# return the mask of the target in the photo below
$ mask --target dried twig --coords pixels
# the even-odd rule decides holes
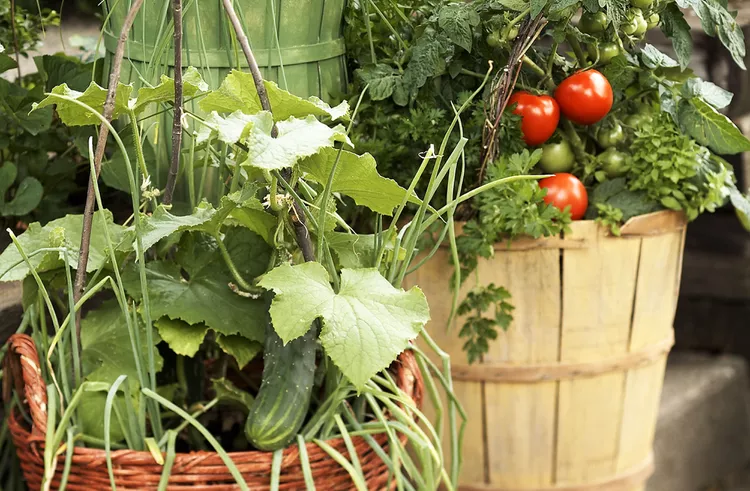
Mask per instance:
[[[99,176],[107,140],[109,132],[107,126],[102,124],[99,133],[94,157],[95,175],[91,175],[89,180],[83,218],[83,224],[78,265],[76,273],[74,289],[74,303],[78,303],[83,294],[86,281],[86,271],[89,257],[91,236],[95,203],[95,193],[94,182]],[[114,110],[117,87],[119,81],[126,43],[130,29],[144,0],[134,0],[130,9],[123,23],[113,61],[106,100],[104,105],[103,116],[107,121],[111,122]],[[79,309],[76,315],[76,330],[78,342],[80,347],[81,313]]]
[[[20,60],[20,50],[15,23],[15,0],[11,0],[10,2],[11,28],[17,67],[18,83],[20,83],[22,76]]]
[[[522,67],[524,57],[535,41],[546,23],[541,13],[535,19],[528,19],[521,25],[517,39],[512,48],[508,62],[505,68],[498,73],[492,83],[490,99],[486,113],[486,123],[483,129],[483,135],[481,161],[482,163],[478,177],[480,185],[483,181],[487,165],[496,158],[500,151],[497,144],[497,133],[502,115],[511,96]]]
[[[254,82],[262,108],[267,111],[272,112],[270,101],[264,83],[263,78],[256,60],[253,54],[247,37],[232,5],[232,0],[223,0],[224,7],[237,36],[238,40],[247,60]],[[293,206],[292,220],[295,230],[296,238],[304,257],[305,261],[315,261],[313,244],[306,223],[304,212],[296,202]],[[291,177],[291,171],[285,170],[282,174],[285,180],[289,181]],[[272,137],[277,137],[277,129],[274,123],[271,134]],[[294,185],[290,181],[289,185]]]
[[[183,131],[182,124],[183,108],[182,52],[183,25],[182,20],[182,0],[172,0],[172,5],[174,24],[174,64],[175,68],[174,79],[175,93],[173,123],[172,138],[172,158],[169,170],[165,192],[162,203],[169,206],[172,202],[175,187],[180,165],[181,150]]]

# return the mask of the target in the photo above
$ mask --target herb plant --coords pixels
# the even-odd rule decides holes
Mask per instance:
[[[489,65],[493,79],[463,119],[467,143],[464,182],[471,188],[501,176],[571,173],[586,186],[588,206],[584,218],[597,220],[618,235],[622,224],[634,216],[666,209],[682,211],[691,220],[704,212],[711,212],[731,201],[745,225],[750,202],[736,187],[733,172],[720,156],[750,151],[750,141],[720,111],[730,103],[733,95],[711,83],[700,80],[688,67],[694,45],[682,9],[694,9],[706,33],[719,38],[737,64],[744,68],[745,45],[742,31],[723,3],[713,0],[568,1],[562,0],[443,2],[425,0],[405,6],[374,0],[351,3],[348,13],[348,50],[356,88],[368,86],[369,101],[363,103],[367,123],[354,127],[353,142],[367,146],[377,158],[383,156],[385,175],[398,179],[416,167],[420,133],[384,132],[385,123],[400,129],[417,120],[425,133],[431,127],[420,114],[449,115],[463,92],[474,90]],[[479,257],[491,257],[495,242],[524,236],[539,237],[560,234],[570,222],[570,211],[582,203],[557,199],[547,180],[519,182],[485,193],[460,210],[460,217],[467,220],[458,239],[458,269],[453,289],[469,276]],[[676,60],[643,41],[647,30],[660,28],[673,43]],[[477,329],[474,316],[463,328],[491,340],[491,331]],[[486,342],[479,339],[468,345],[472,359],[478,359]],[[527,108],[545,105],[545,111],[529,112]],[[467,302],[460,311],[473,310]],[[584,216],[583,210],[576,210],[576,218]]]

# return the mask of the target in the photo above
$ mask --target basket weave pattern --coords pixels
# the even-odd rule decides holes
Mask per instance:
[[[8,424],[30,490],[40,489],[44,470],[44,449],[47,413],[46,387],[41,377],[37,349],[28,335],[16,334],[9,339],[9,350],[4,362],[3,397],[8,402],[14,390],[20,397],[33,423],[29,426],[17,409],[9,415]],[[217,453],[201,451],[176,455],[169,482],[168,490],[190,489],[196,491],[224,491],[240,489]],[[142,490],[156,489],[163,469],[148,451],[118,450],[111,452],[115,481],[118,489]],[[99,449],[75,447],[67,489],[71,491],[111,490],[106,466],[105,451]],[[348,473],[315,443],[308,443],[306,448],[316,488],[320,490],[342,490],[355,489]],[[265,490],[270,488],[270,477],[273,454],[268,452],[248,451],[229,454],[251,490]],[[421,404],[424,389],[422,377],[412,351],[406,350],[393,365],[391,369],[400,388],[414,400],[417,405]],[[352,437],[369,490],[386,489],[388,480],[387,467],[362,437]],[[305,489],[297,444],[284,450],[281,468],[280,489],[285,490]],[[336,438],[326,442],[347,458],[349,454],[344,439]],[[58,460],[52,490],[59,486],[65,461],[63,452]],[[385,434],[374,435],[375,440],[387,451],[388,440]]]

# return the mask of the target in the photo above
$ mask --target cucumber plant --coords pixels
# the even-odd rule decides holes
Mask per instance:
[[[520,178],[499,178],[467,193],[460,188],[461,156],[468,139],[460,136],[460,115],[483,88],[467,96],[441,140],[428,147],[408,189],[380,175],[372,155],[357,152],[349,136],[358,111],[346,102],[333,106],[316,98],[300,98],[261,78],[246,37],[238,27],[235,32],[252,70],[230,72],[218,88],[211,91],[196,68],[186,68],[174,78],[164,75],[158,85],[139,89],[113,81],[108,90],[92,82],[82,91],[63,84],[51,88],[30,114],[54,109],[62,124],[75,128],[99,127],[99,139],[86,141],[91,179],[85,213],[29,226],[0,256],[0,281],[24,281],[25,325],[42,326],[49,314],[56,328],[51,339],[42,328],[33,331],[43,354],[50,408],[66,408],[61,424],[47,426],[47,445],[57,449],[68,429],[75,441],[103,448],[109,465],[112,445],[173,455],[177,448],[196,450],[211,446],[224,459],[227,450],[280,450],[292,444],[317,444],[330,453],[324,440],[358,431],[388,435],[387,450],[372,437],[366,440],[383,459],[395,482],[424,489],[457,487],[462,412],[451,392],[449,361],[424,330],[430,311],[420,288],[402,289],[403,277],[418,264],[418,238],[438,223],[447,232],[457,207],[472,197]],[[441,421],[434,428],[395,383],[388,367],[421,336],[444,362],[440,369],[420,350],[413,349],[426,380],[428,393],[441,414],[445,399],[452,459],[448,470],[441,443]],[[189,203],[170,203],[171,190],[154,185],[141,134],[152,114],[175,110],[174,134],[184,137],[181,151],[174,152],[170,174],[188,180]],[[118,155],[132,202],[132,216],[120,219],[105,207],[97,178]],[[342,197],[373,213],[373,234],[357,234],[338,211]],[[211,166],[224,194],[214,202],[203,199],[195,180]],[[347,468],[359,489],[371,477],[363,475],[355,455]],[[407,202],[417,206],[416,216],[400,227]],[[119,116],[129,126],[127,138],[110,123]],[[105,298],[83,316],[78,312],[94,296]],[[224,460],[243,490],[247,488],[230,458]],[[451,194],[439,204],[433,200],[445,186]],[[56,459],[48,458],[45,476],[53,475]],[[224,4],[236,28],[239,24],[228,0]],[[277,465],[270,482],[280,482]],[[182,107],[183,98],[191,98],[193,105]],[[135,0],[130,13],[143,3]]]

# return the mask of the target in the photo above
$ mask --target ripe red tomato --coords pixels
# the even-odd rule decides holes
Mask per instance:
[[[578,220],[584,217],[588,204],[587,192],[581,181],[573,175],[568,173],[558,173],[553,176],[539,181],[539,186],[547,190],[547,194],[544,198],[545,203],[552,205],[561,210],[565,210],[566,207],[570,206],[571,219]]]
[[[575,123],[583,125],[589,125],[597,123],[607,115],[613,104],[613,90],[606,77],[596,70],[591,69],[575,73],[563,81],[558,87],[555,93],[555,98],[562,112],[567,118]]]
[[[555,131],[559,122],[560,114],[560,110],[557,102],[550,96],[537,96],[524,91],[513,93],[509,101],[509,106],[515,103],[517,105],[513,112],[522,117],[522,130],[526,143],[531,146],[541,145],[549,139]]]

